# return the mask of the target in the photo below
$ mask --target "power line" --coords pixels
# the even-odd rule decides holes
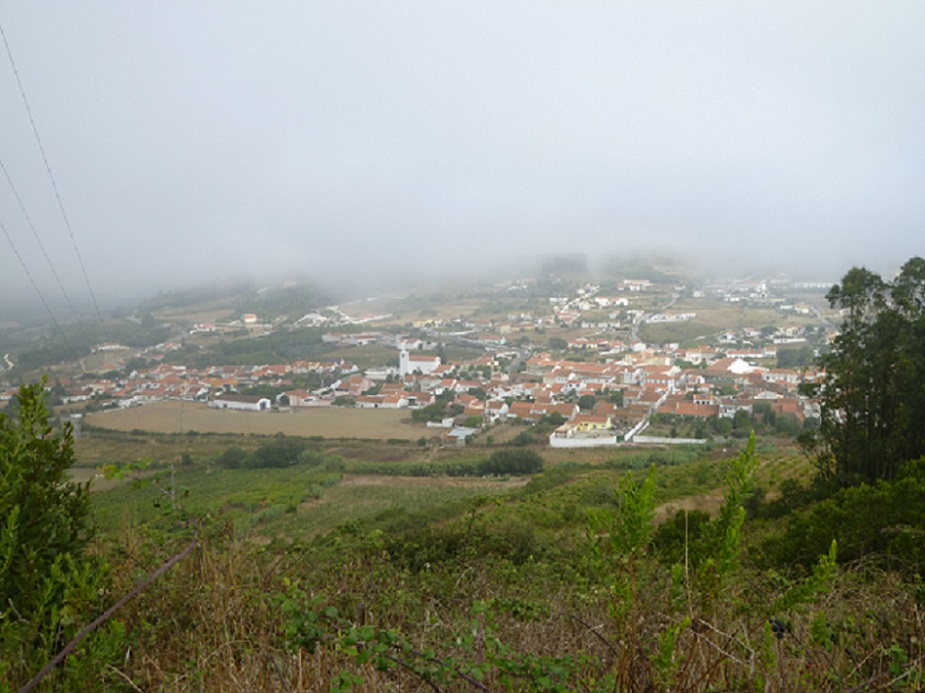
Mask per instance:
[[[79,358],[79,354],[70,343],[64,331],[54,315],[50,307],[19,252],[4,224],[0,221],[0,229],[6,237],[9,244],[27,277],[35,290],[41,302],[48,314],[53,324],[61,336],[68,350],[72,352]]]
[[[80,318],[73,303],[48,253],[20,196],[4,164],[2,159],[0,159],[0,170],[2,170],[13,193],[38,245],[67,303],[75,317]]]
[[[0,36],[3,40],[7,55],[11,65],[37,143],[60,210],[89,293],[105,337],[106,329],[97,299],[92,287],[67,214],[54,176],[41,139],[17,68],[5,33],[0,23]]]

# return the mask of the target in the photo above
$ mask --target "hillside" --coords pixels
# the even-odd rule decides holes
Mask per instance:
[[[86,401],[62,380],[47,389],[77,425],[78,437],[45,423],[38,385],[24,390],[26,419],[4,418],[8,438],[3,459],[43,460],[38,449],[90,489],[58,481],[56,494],[27,506],[60,508],[35,520],[48,523],[85,513],[85,531],[46,533],[86,545],[83,554],[63,554],[33,579],[37,588],[12,593],[34,617],[6,620],[8,662],[1,684],[18,687],[95,617],[98,622],[51,678],[74,690],[230,691],[463,690],[917,690],[925,681],[920,604],[921,527],[925,527],[925,463],[905,459],[894,476],[864,486],[827,473],[827,457],[807,452],[831,401],[807,396],[802,385],[819,382],[811,366],[789,369],[774,361],[778,345],[799,344],[796,359],[825,344],[828,314],[819,308],[792,315],[782,291],[753,281],[714,288],[653,285],[647,278],[586,285],[550,278],[466,294],[399,301],[421,320],[333,305],[308,315],[309,325],[248,319],[185,337],[179,348],[133,354],[106,347],[78,362],[83,366],[126,358],[124,365],[82,378],[96,393]],[[17,505],[0,537],[0,549],[15,551],[20,511]],[[316,361],[276,361],[290,349],[318,349]],[[242,410],[212,406],[231,384]],[[435,371],[401,371],[411,352]],[[692,344],[636,341],[659,331]],[[9,477],[29,490],[32,478],[8,464]],[[649,436],[625,434],[634,415]],[[121,595],[133,595],[117,612],[105,612]],[[400,352],[399,367],[377,360]],[[360,366],[346,359],[356,353],[371,358]],[[560,439],[606,443],[556,445]],[[190,304],[191,315],[203,315],[202,302]],[[29,562],[10,561],[10,576]]]

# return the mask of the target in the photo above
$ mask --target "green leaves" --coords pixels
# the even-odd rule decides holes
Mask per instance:
[[[920,386],[925,379],[925,260],[917,257],[908,261],[893,281],[885,282],[877,275],[863,268],[854,268],[827,294],[831,307],[841,310],[844,319],[830,351],[819,359],[826,373],[824,381],[817,390],[821,400],[821,424],[819,434],[832,456],[821,455],[822,472],[834,475],[844,484],[894,478],[901,463],[925,454],[925,390]]]
[[[33,597],[46,580],[52,565],[63,556],[79,555],[91,537],[92,529],[89,519],[89,490],[70,481],[66,473],[73,461],[71,428],[66,425],[61,433],[54,432],[49,422],[43,394],[43,383],[21,387],[18,398],[19,408],[16,419],[0,414],[0,517],[4,518],[0,532],[0,615],[11,609],[28,619],[34,607]]]
[[[16,417],[0,415],[0,661],[7,660],[14,664],[3,673],[3,680],[24,683],[85,623],[99,598],[106,576],[106,567],[94,558],[84,556],[84,550],[92,535],[89,513],[89,489],[69,481],[68,470],[73,461],[72,434],[68,424],[59,432],[52,429],[44,399],[44,382],[20,387]],[[94,647],[89,640],[84,647]]]

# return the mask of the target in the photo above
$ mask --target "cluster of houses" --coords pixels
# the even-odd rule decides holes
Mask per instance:
[[[160,364],[146,368],[140,368],[123,377],[97,377],[90,380],[61,380],[54,389],[65,405],[77,402],[107,401],[124,407],[168,400],[209,401],[220,395],[234,393],[257,385],[277,383],[294,376],[314,373],[326,380],[334,380],[359,371],[356,366],[343,360],[330,361],[297,361],[292,363],[255,366],[214,366],[200,369],[170,364]],[[229,408],[260,408],[230,406]]]
[[[798,386],[803,380],[816,378],[820,374],[756,365],[756,361],[773,355],[766,351],[756,351],[748,354],[726,353],[714,347],[704,347],[694,351],[637,349],[618,360],[606,362],[574,362],[551,358],[546,354],[538,354],[527,361],[527,372],[538,377],[544,388],[543,399],[557,400],[619,391],[618,405],[606,397],[596,397],[593,409],[588,413],[574,412],[550,437],[550,445],[562,447],[613,444],[632,439],[644,429],[650,416],[658,413],[700,418],[734,418],[738,411],[752,412],[756,402],[766,403],[778,414],[793,417],[800,421],[818,416],[818,404],[798,394]],[[683,368],[677,365],[679,360],[699,365]]]
[[[626,295],[602,296],[598,287],[588,284],[574,297],[550,298],[548,314],[511,314],[505,322],[475,323],[465,318],[421,320],[413,337],[386,331],[327,331],[322,342],[337,347],[388,345],[398,351],[398,365],[361,370],[343,359],[248,366],[217,366],[200,369],[165,363],[135,370],[127,376],[61,383],[59,394],[66,403],[105,399],[124,407],[171,399],[202,401],[217,409],[256,411],[342,406],[376,409],[419,409],[439,402],[456,404],[457,416],[438,424],[456,431],[464,422],[470,431],[501,421],[548,422],[555,426],[548,442],[559,447],[610,445],[631,440],[642,433],[654,413],[700,418],[734,418],[739,411],[752,412],[757,402],[778,414],[802,420],[818,416],[817,403],[797,394],[800,382],[820,376],[809,368],[801,371],[775,368],[778,345],[804,340],[803,327],[782,327],[773,334],[749,328],[722,334],[716,344],[683,349],[675,345],[653,348],[629,338],[620,320],[634,321],[643,314],[629,309]],[[541,332],[546,325],[594,326],[595,330],[563,340],[564,352],[573,352],[573,360],[511,347],[508,341],[516,332]],[[435,353],[448,340],[482,349],[479,358],[447,364]],[[766,284],[744,285],[728,291],[728,297],[767,297]],[[693,320],[695,313],[665,312],[650,316],[652,323]],[[631,294],[652,288],[646,280],[625,280],[620,289]],[[271,387],[275,397],[241,394],[259,384]],[[296,387],[297,376],[312,373],[317,387]],[[119,352],[121,345],[104,343],[93,350],[99,353]],[[155,356],[182,346],[171,342],[158,345]],[[597,311],[594,323],[586,324],[586,311]],[[196,332],[210,332],[215,326],[195,325]],[[242,323],[255,324],[258,316],[244,315]],[[305,317],[321,323],[321,315]]]
[[[483,426],[510,419],[533,423],[545,420],[556,424],[549,443],[557,447],[601,446],[629,441],[644,430],[651,415],[657,413],[699,418],[734,418],[738,411],[752,412],[756,403],[763,403],[780,416],[791,416],[800,421],[819,415],[816,403],[798,394],[797,387],[804,379],[818,377],[817,373],[755,365],[755,359],[767,359],[774,351],[757,351],[746,354],[709,347],[673,352],[637,347],[618,359],[603,361],[575,361],[540,353],[526,359],[521,370],[510,373],[499,367],[496,357],[487,353],[475,360],[446,365],[434,354],[400,351],[400,368],[391,370],[383,381],[380,370],[373,373],[345,372],[331,384],[317,390],[293,389],[282,392],[274,403],[268,397],[244,396],[225,391],[212,397],[210,407],[266,411],[278,405],[292,409],[346,405],[364,408],[417,409],[432,405],[438,400],[457,405],[458,415],[439,424],[449,428],[476,422]],[[286,377],[286,366],[267,367],[258,372],[263,380],[283,384]],[[580,409],[578,403],[584,395],[586,402],[594,401],[593,408]],[[689,364],[685,369],[676,364],[681,360]]]

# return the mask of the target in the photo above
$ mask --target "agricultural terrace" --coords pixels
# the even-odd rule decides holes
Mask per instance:
[[[164,516],[164,489],[174,483],[184,489],[183,508],[194,515],[216,517],[238,536],[261,540],[277,537],[289,541],[328,532],[347,522],[365,522],[370,527],[419,526],[427,522],[457,516],[490,497],[508,494],[523,486],[527,479],[435,478],[384,478],[371,475],[344,475],[299,465],[282,469],[259,469],[179,468],[174,478],[163,476],[159,481],[138,486],[124,482],[94,495],[94,516],[103,532],[118,534],[127,522],[134,525],[153,522]]]
[[[392,438],[415,439],[427,434],[425,429],[411,424],[409,412],[405,410],[379,409],[320,408],[275,412],[252,412],[211,409],[207,404],[171,401],[124,409],[99,412],[86,416],[85,421],[93,426],[122,431],[142,430],[160,433],[187,433],[191,431],[214,433],[250,433],[260,435],[274,435],[280,432],[286,436],[371,439],[386,440]]]

